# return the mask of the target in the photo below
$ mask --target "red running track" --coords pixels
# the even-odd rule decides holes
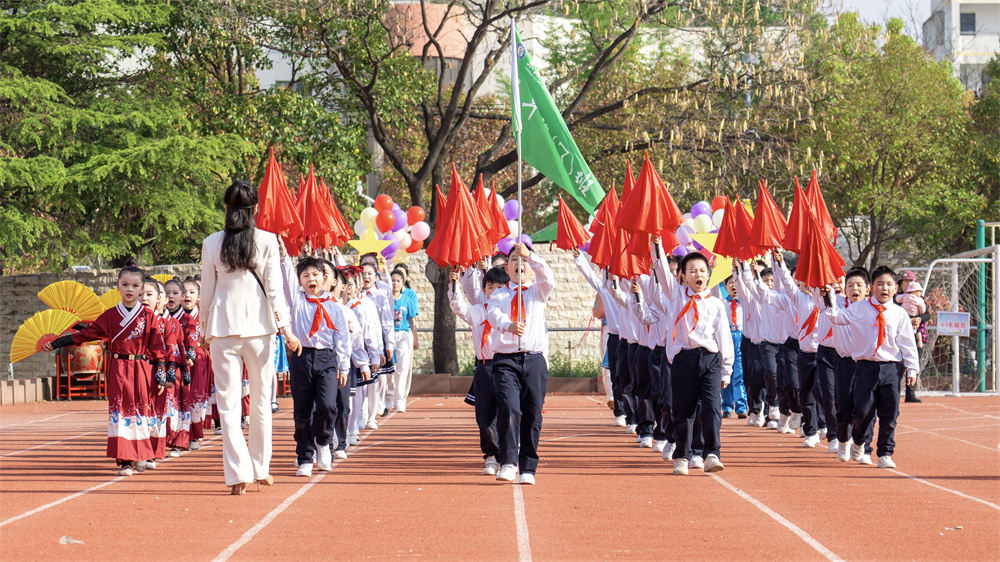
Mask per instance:
[[[554,395],[547,400],[537,486],[504,485],[482,475],[472,409],[456,397],[415,399],[406,412],[386,418],[332,472],[296,479],[289,400],[275,419],[274,486],[233,498],[223,485],[219,441],[210,436],[202,449],[162,463],[153,471],[118,479],[112,461],[105,458],[106,402],[65,402],[5,407],[0,412],[0,560],[217,560],[333,560],[417,558],[424,560],[1000,560],[1000,400],[996,397],[927,398],[923,404],[903,404],[897,434],[896,471],[839,462],[822,447],[803,449],[798,438],[748,426],[740,419],[723,420],[723,473],[671,476],[671,465],[612,425],[612,415],[595,397]],[[60,545],[62,536],[83,542]]]

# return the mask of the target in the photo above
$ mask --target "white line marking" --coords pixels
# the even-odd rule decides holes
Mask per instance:
[[[928,481],[902,472],[896,469],[887,469],[888,471],[905,477],[927,485],[940,490],[954,494],[963,498],[977,502],[997,510],[1000,511],[1000,505],[972,496],[963,493],[955,490],[938,485]]]
[[[518,558],[519,562],[531,562],[532,558],[531,553],[529,536],[522,491],[519,484],[512,485],[513,491],[518,552]]]
[[[103,488],[126,478],[125,476],[119,476],[111,480],[97,485],[82,491],[70,495],[50,503],[13,517],[0,522],[0,527],[2,527],[32,515],[56,506],[93,491]]]
[[[242,547],[250,541],[261,531],[298,499],[330,472],[321,472],[297,491],[285,500],[256,524],[245,532],[239,539],[230,545],[217,556],[211,562],[225,562]],[[374,430],[370,430],[361,437],[361,443],[372,434]],[[383,423],[390,420],[397,412],[394,411],[385,418]],[[421,398],[415,398],[407,405],[411,405]],[[338,466],[343,459],[339,459],[333,466]]]
[[[725,487],[753,505],[783,526],[791,531],[801,539],[831,562],[845,562],[841,558],[821,544],[799,527],[795,525],[785,518],[765,505],[723,479],[714,473],[709,473],[710,476]]]
[[[979,417],[984,417],[993,419],[1000,420],[1000,417],[976,412],[972,412],[949,406],[937,403],[933,403],[932,406],[936,406]]]
[[[605,433],[585,433],[583,434],[577,434],[555,438],[540,440],[543,442],[547,442],[558,441],[567,439],[571,439],[580,437],[597,436],[605,436]]]
[[[0,455],[0,459],[20,454],[29,451],[60,443],[81,437],[95,433],[98,433],[95,431],[91,431],[82,434],[34,446],[26,449]]]
[[[87,411],[71,412],[60,414],[43,419],[20,423],[18,423],[2,426],[2,429],[6,429],[12,427],[17,427],[35,424],[40,423],[61,417],[70,415],[88,413],[96,412],[97,410],[92,411]]]

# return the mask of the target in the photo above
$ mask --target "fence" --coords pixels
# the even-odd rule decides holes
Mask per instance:
[[[927,323],[927,340],[921,351],[921,365],[920,388],[924,390],[945,391],[958,395],[963,392],[996,392],[1000,386],[996,353],[1000,350],[1000,317],[1000,275],[1000,245],[996,245],[995,227],[1000,227],[1000,223],[984,223],[980,220],[980,227],[994,227],[993,236],[994,245],[933,261],[925,268],[906,268],[923,273],[925,299],[930,317]],[[968,314],[968,335],[952,335],[953,322],[941,322],[943,312]],[[979,236],[979,245],[983,245],[985,236]]]

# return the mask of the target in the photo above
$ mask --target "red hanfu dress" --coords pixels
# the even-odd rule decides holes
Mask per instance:
[[[187,319],[182,323],[185,333],[185,341],[188,352],[188,358],[193,358],[194,365],[190,367],[191,383],[189,390],[190,402],[190,441],[204,438],[203,426],[209,409],[213,383],[210,355],[201,346],[199,342],[200,336],[199,309],[195,308],[186,312]]]
[[[186,407],[186,386],[189,381],[189,376],[184,331],[178,319],[168,311],[163,315],[164,325],[164,339],[166,354],[166,377],[168,382],[173,382],[174,386],[166,390],[166,447],[186,449],[189,443],[190,415]],[[183,311],[178,309],[177,313],[184,315]]]
[[[122,461],[146,461],[155,459],[150,439],[155,422],[149,398],[151,391],[155,394],[154,363],[161,369],[164,357],[164,347],[159,318],[145,306],[137,303],[130,311],[120,302],[116,307],[107,310],[84,329],[54,342],[53,348],[71,344],[79,345],[89,341],[102,340],[107,344],[107,389],[109,410],[107,456]]]

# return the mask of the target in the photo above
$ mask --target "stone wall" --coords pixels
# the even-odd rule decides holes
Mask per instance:
[[[556,288],[547,308],[547,319],[550,332],[550,354],[572,354],[572,362],[575,366],[583,361],[596,362],[599,358],[600,322],[592,318],[592,311],[595,294],[576,269],[570,253],[541,247],[537,251],[550,263],[556,278]],[[33,314],[48,307],[36,296],[45,286],[60,280],[75,280],[91,288],[99,295],[116,286],[116,270],[98,270],[83,272],[68,271],[61,274],[37,274],[0,277],[0,365],[8,366],[11,341],[19,326]],[[421,312],[418,325],[421,329],[432,329],[434,295],[432,287],[423,272],[428,259],[422,251],[411,256],[407,263],[411,272],[410,285],[417,292]],[[42,353],[14,364],[15,377],[20,378],[51,376],[55,374],[55,366],[52,354]],[[433,373],[433,363],[431,356],[433,332],[421,332],[419,336],[420,348],[415,353],[414,370],[418,373]],[[457,336],[459,365],[471,365],[474,358],[470,333],[459,319],[460,330]],[[200,274],[200,264],[172,265],[149,268],[150,274],[169,273],[181,277]],[[560,332],[559,328],[588,328],[592,330]]]

